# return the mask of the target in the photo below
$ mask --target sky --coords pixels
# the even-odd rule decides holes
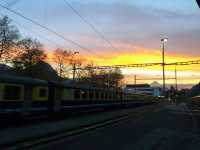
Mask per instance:
[[[160,39],[166,36],[169,40],[166,44],[166,62],[183,61],[198,60],[200,55],[200,10],[194,0],[107,0],[66,0],[114,46],[112,47],[92,30],[80,17],[76,15],[68,5],[62,0],[0,0],[0,3],[7,6],[12,9],[19,12],[28,17],[52,29],[67,38],[76,42],[87,49],[87,51],[80,48],[70,43],[63,40],[33,24],[1,8],[0,9],[0,15],[7,15],[12,19],[14,24],[19,28],[23,36],[36,38],[44,44],[48,53],[51,53],[54,49],[58,47],[75,51],[79,51],[81,55],[99,65],[127,64],[136,63],[161,62],[161,44]],[[161,76],[161,68],[157,67],[152,68],[123,69],[123,73],[127,76],[127,81],[131,83],[134,74],[145,78]],[[193,76],[200,76],[200,69],[199,65],[192,65],[194,66],[178,67],[178,74],[180,78],[180,83],[197,83],[200,79],[190,80],[183,80],[183,78],[189,78]],[[167,68],[167,75],[170,77],[174,75],[174,66]],[[167,81],[172,84],[175,81]],[[140,81],[143,82],[153,82],[151,81]]]

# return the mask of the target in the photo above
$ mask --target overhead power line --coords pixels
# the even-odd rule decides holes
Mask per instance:
[[[12,18],[12,20],[13,22],[21,27],[26,30],[32,33],[45,40],[49,42],[49,43],[54,45],[58,47],[64,47],[60,45],[54,41],[49,39],[49,38],[46,37],[42,35],[28,27],[15,20]],[[4,14],[0,13],[0,14],[2,17],[5,16]]]
[[[96,69],[105,69],[120,68],[137,68],[142,67],[140,68],[145,67],[158,66],[163,65],[163,63],[145,63],[141,64],[134,64],[118,65],[102,66],[96,66],[81,68],[77,68],[81,70]],[[169,65],[174,66],[172,65],[180,66],[191,65],[200,64],[200,60],[195,60],[197,61],[190,61],[182,62],[166,63],[164,64],[166,65],[171,66]]]
[[[21,0],[13,0],[7,3],[7,7],[11,7],[19,2]]]
[[[74,13],[81,18],[81,20],[87,24],[97,35],[101,38],[113,49],[118,49],[114,46],[113,45],[100,31],[91,23],[84,17],[82,17],[84,16],[80,14],[77,9],[74,8],[67,0],[63,0],[68,7],[71,8]]]
[[[11,18],[14,23],[26,30],[45,40],[51,44],[57,47],[65,48],[63,47],[64,46],[50,39],[43,35],[39,32],[38,31],[34,31],[34,30],[22,24],[16,20],[12,18]],[[14,5],[20,1],[21,0],[14,0],[8,3],[7,4],[8,7],[10,7]],[[5,17],[6,15],[0,12],[0,14],[3,18],[4,15]]]
[[[138,78],[135,80],[164,80],[161,78],[145,78],[147,79],[143,78]],[[166,78],[166,80],[172,80],[176,78],[174,78]]]
[[[145,63],[141,64],[133,64],[121,65],[117,65],[103,66],[95,66],[82,68],[78,68],[81,70],[96,69],[105,69],[120,68],[133,68],[144,67],[148,67],[152,66],[161,65],[161,63]]]
[[[0,3],[0,7],[1,7],[18,16],[19,16],[24,19],[44,29],[48,31],[49,32],[50,32],[60,38],[67,42],[71,43],[76,46],[90,53],[92,53],[90,50],[82,46],[78,43],[65,37],[52,29],[48,27],[43,25],[32,19],[27,17],[20,13],[16,11],[9,8],[8,7],[1,4]]]
[[[198,60],[194,61],[180,62],[170,63],[164,64],[167,65],[178,65],[178,66],[191,65],[200,64],[200,60]]]

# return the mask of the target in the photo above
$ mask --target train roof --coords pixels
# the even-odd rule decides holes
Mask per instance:
[[[94,87],[90,85],[87,85],[79,84],[71,82],[72,83],[68,82],[70,83],[62,82],[58,82],[57,85],[58,86],[65,88],[81,89],[90,90],[94,90],[109,91],[116,91],[121,92],[119,90],[115,90],[106,88],[102,88]]]
[[[14,75],[7,75],[3,74],[1,75],[0,76],[0,82],[6,83],[23,84],[32,85],[43,86],[47,86],[52,84],[54,86],[65,88],[69,88],[85,90],[95,90],[108,91],[112,91],[123,92],[120,90],[104,88],[100,88],[94,87],[90,85],[80,84],[72,82],[65,82],[59,81],[61,82],[55,81],[49,81],[37,79],[29,77],[18,76]]]
[[[0,75],[0,82],[9,83],[22,84],[37,85],[48,85],[48,82],[44,80],[37,79],[28,77],[25,77],[13,75]]]

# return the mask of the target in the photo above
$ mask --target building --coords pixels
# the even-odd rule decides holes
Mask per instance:
[[[153,82],[151,85],[147,84],[130,84],[126,85],[125,89],[124,87],[124,92],[132,94],[136,93],[137,94],[143,94],[155,96],[161,96],[161,90],[160,86],[157,82]]]

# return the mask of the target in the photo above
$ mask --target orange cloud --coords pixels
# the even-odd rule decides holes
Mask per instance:
[[[78,56],[80,57],[84,57],[87,61],[85,62],[88,63],[92,62],[96,65],[101,66],[108,65],[119,65],[143,63],[158,63],[162,61],[161,52],[160,50],[156,50],[148,49],[137,47],[132,47],[129,45],[126,50],[113,52],[109,51],[102,54],[99,53],[100,56],[93,55],[89,55],[83,54]],[[127,76],[125,80],[125,82],[132,83],[134,78],[130,78],[130,75],[136,74],[140,77],[149,78],[162,78],[162,70],[161,66],[153,66],[155,67],[139,68],[132,68],[122,69],[123,73]],[[189,66],[179,66],[177,67],[179,80],[182,84],[189,83],[197,83],[200,79],[189,79],[193,76],[198,77],[200,77],[200,69],[199,65],[193,65]],[[166,63],[177,62],[196,60],[200,59],[200,58],[196,57],[187,56],[178,54],[174,54],[166,53]],[[166,66],[166,76],[170,78],[174,77],[174,66]],[[48,56],[48,62],[52,62],[53,53],[49,51]],[[148,83],[153,82],[150,80],[139,81]],[[169,83],[174,83],[173,79],[166,81]],[[162,80],[157,81],[161,83],[162,83]]]

